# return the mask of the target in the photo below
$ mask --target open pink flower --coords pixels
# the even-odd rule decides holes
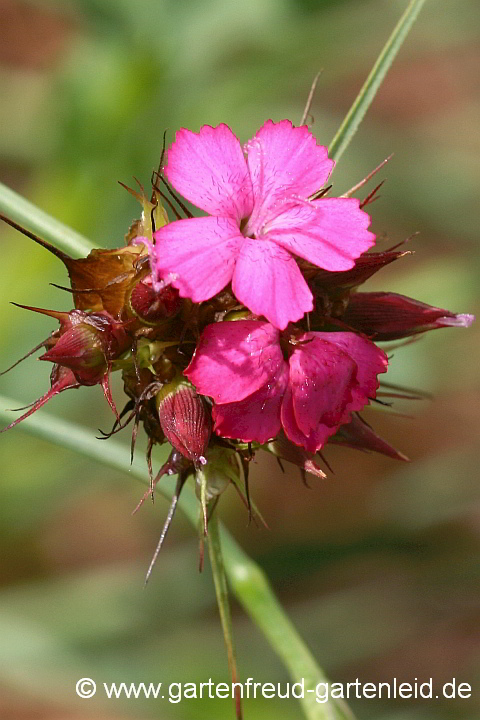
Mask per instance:
[[[350,421],[352,412],[362,409],[375,394],[378,387],[377,374],[387,371],[387,359],[385,353],[364,337],[350,332],[308,332],[294,338],[284,336],[268,322],[251,320],[241,320],[213,324],[206,327],[197,346],[196,352],[185,373],[201,394],[211,396],[215,401],[213,412],[216,433],[224,437],[263,443],[276,436],[282,427],[290,440],[311,452],[318,451],[339,426]]]
[[[375,236],[367,230],[371,218],[359,208],[359,200],[347,198],[308,199],[325,184],[334,164],[328,157],[326,148],[318,145],[306,126],[294,127],[288,119],[275,123],[269,119],[244,148],[226,124],[215,127],[203,126],[198,134],[185,129],[179,131],[168,153],[166,176],[175,189],[209,215],[205,217],[184,219],[167,224],[156,232],[152,260],[158,288],[162,278],[170,280],[183,296],[198,302],[210,299],[231,282],[234,295],[256,315],[264,316],[277,328],[281,329],[313,309],[313,297],[293,256],[299,257],[331,272],[351,269],[357,257],[373,245]]]

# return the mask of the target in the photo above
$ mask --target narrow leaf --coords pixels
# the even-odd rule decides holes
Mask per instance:
[[[336,161],[340,158],[352,139],[374,98],[423,5],[426,0],[411,0],[407,8],[394,29],[354,102],[329,146],[329,157]]]
[[[91,241],[54,218],[0,182],[0,212],[7,216],[19,224],[32,231],[61,250],[74,256],[85,256],[95,247]]]

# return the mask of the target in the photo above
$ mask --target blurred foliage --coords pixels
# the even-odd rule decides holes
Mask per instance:
[[[244,141],[268,118],[300,120],[313,75],[324,68],[312,109],[316,138],[327,145],[406,4],[405,0],[182,0],[0,0],[0,179],[100,245],[118,246],[139,208],[117,183],[137,177],[147,185],[160,156],[164,129],[170,142],[177,128],[227,122]],[[366,701],[351,703],[360,720],[469,720],[478,717],[480,672],[478,569],[480,543],[478,326],[435,332],[393,353],[389,380],[432,391],[436,399],[367,411],[376,429],[415,461],[408,465],[332,447],[325,454],[336,473],[308,491],[293,472],[282,476],[272,458],[260,458],[253,470],[252,491],[272,530],[247,529],[245,511],[232,491],[222,501],[221,514],[248,550],[262,563],[313,651],[333,679],[384,682],[422,680],[470,682],[475,690],[471,700]],[[197,574],[197,542],[179,516],[147,592],[142,592],[143,577],[167,508],[162,500],[130,517],[143,489],[123,477],[24,435],[20,427],[1,438],[0,533],[2,548],[0,598],[0,714],[13,720],[64,718],[216,718],[234,716],[228,700],[186,702],[79,700],[74,691],[75,680],[88,675],[101,682],[229,680],[210,574]],[[389,178],[371,212],[381,248],[421,231],[408,245],[415,253],[383,271],[368,283],[371,290],[390,289],[457,312],[479,312],[478,175],[478,65],[480,6],[476,0],[428,2],[357,136],[332,176],[339,195],[393,151],[395,155],[382,175]],[[49,320],[8,305],[9,301],[61,309],[70,308],[71,298],[47,283],[66,283],[62,265],[19,234],[1,228],[1,367],[6,367],[51,331]],[[285,670],[240,612],[234,614],[241,678],[286,682]],[[50,411],[105,430],[112,421],[98,386],[55,398]],[[31,359],[1,379],[2,392],[27,403],[47,389],[49,369]],[[299,709],[293,700],[246,700],[246,718],[298,718]]]

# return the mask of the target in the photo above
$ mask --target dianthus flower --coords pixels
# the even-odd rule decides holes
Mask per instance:
[[[282,428],[291,441],[311,452],[317,452],[342,424],[350,422],[352,412],[360,410],[373,398],[379,385],[376,375],[387,371],[387,358],[384,352],[363,336],[352,332],[280,332],[268,322],[253,320],[239,320],[208,325],[204,330],[191,363],[184,373],[195,384],[197,391],[214,399],[213,415],[216,433],[223,437],[263,443],[277,436]]]
[[[183,219],[167,224],[155,233],[155,244],[151,249],[155,288],[160,289],[163,280],[171,282],[181,295],[199,303],[211,299],[230,283],[235,297],[253,313],[267,318],[274,327],[281,330],[313,309],[313,297],[296,261],[297,256],[327,271],[343,271],[353,267],[356,258],[373,245],[375,236],[367,230],[371,218],[360,208],[358,199],[314,197],[325,184],[334,165],[325,147],[318,145],[306,126],[294,127],[288,119],[278,123],[268,120],[244,148],[227,125],[203,126],[198,134],[181,128],[169,151],[165,175],[173,187],[209,216]]]

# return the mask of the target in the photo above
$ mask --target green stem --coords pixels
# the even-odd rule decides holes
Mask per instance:
[[[217,512],[213,511],[208,524],[208,543],[210,560],[214,581],[217,600],[228,658],[228,663],[232,680],[232,683],[238,683],[238,678],[233,630],[229,601],[227,581],[220,537],[218,518]],[[235,702],[237,718],[241,720],[242,714],[241,696],[237,687],[235,695]]]
[[[407,8],[394,29],[350,109],[333,139],[329,147],[329,157],[336,161],[340,158],[352,139],[382,83],[399,50],[418,15],[423,5],[426,0],[411,0]]]
[[[340,720],[351,717],[340,704],[330,700],[324,704],[316,703],[314,692],[307,693],[307,689],[314,689],[317,683],[326,681],[324,673],[288,618],[273,592],[262,570],[242,549],[226,529],[220,525],[220,533],[225,571],[238,600],[261,630],[288,670],[293,682],[299,682],[301,678],[305,678],[305,697],[301,701],[306,717],[310,720]],[[106,442],[95,439],[91,430],[51,415],[43,410],[39,410],[21,425],[21,430],[88,457],[123,473],[127,472],[144,483],[148,482],[143,461],[136,458],[130,468],[130,448],[110,439]],[[193,526],[197,528],[198,502],[192,489],[186,486],[179,500],[179,505]],[[11,420],[6,407],[17,407],[23,403],[0,395],[0,419],[7,422]],[[175,486],[169,477],[157,490],[170,500]],[[215,524],[212,531],[215,539]]]
[[[326,676],[301,638],[276,597],[262,569],[242,551],[226,530],[222,527],[221,538],[225,557],[228,561],[225,566],[228,579],[239,601],[255,623],[262,631],[267,639],[287,668],[293,681],[298,682],[304,680],[304,696],[300,700],[307,718],[318,720],[334,720],[342,718],[354,718],[346,704],[330,700],[325,704],[316,701],[315,689],[318,683],[329,683]]]
[[[73,256],[86,256],[95,246],[89,240],[46,213],[0,182],[0,212],[8,217],[54,245],[59,249]]]

